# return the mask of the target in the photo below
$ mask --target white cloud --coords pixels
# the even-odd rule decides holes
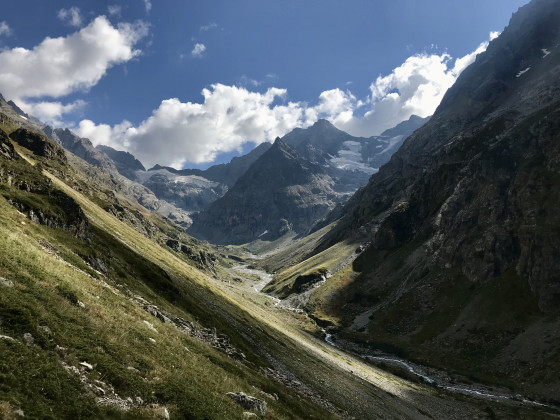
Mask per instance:
[[[205,32],[218,27],[217,23],[213,22],[212,22],[207,25],[205,25],[201,26],[199,30],[202,32]]]
[[[258,144],[265,141],[271,141],[303,123],[303,107],[298,103],[272,105],[275,100],[283,98],[286,94],[284,89],[270,88],[264,93],[251,92],[243,88],[217,84],[201,91],[204,98],[203,103],[184,103],[175,98],[164,100],[151,116],[136,127],[129,126],[125,131],[122,126],[113,128],[105,125],[96,125],[90,121],[82,121],[77,131],[81,136],[88,137],[95,144],[107,144],[130,151],[145,164],[150,167],[157,163],[173,166],[179,168],[187,161],[197,163],[213,161],[219,153],[239,150],[243,144],[249,141]],[[163,144],[160,139],[166,139]]]
[[[4,35],[8,36],[12,34],[12,30],[6,21],[1,21],[0,24],[0,36]]]
[[[192,51],[191,52],[191,56],[196,58],[200,58],[203,56],[202,55],[206,49],[205,45],[201,43],[196,43]]]
[[[72,26],[79,27],[82,25],[82,19],[79,8],[74,6],[68,9],[60,9],[57,14],[58,19]]]
[[[396,68],[388,76],[379,76],[370,86],[371,94],[367,100],[369,108],[362,117],[343,118],[339,117],[332,122],[339,128],[355,136],[369,136],[377,134],[407,119],[413,114],[425,117],[432,115],[439,104],[448,88],[453,84],[462,71],[476,59],[476,55],[484,51],[488,47],[488,42],[482,42],[475,51],[453,61],[449,54],[420,54],[409,57],[402,65]],[[490,39],[495,39],[495,33],[490,33]]]
[[[55,126],[59,126],[63,124],[63,122],[60,118],[63,114],[67,114],[76,111],[85,106],[85,102],[82,100],[77,100],[68,104],[63,104],[60,102],[49,102],[27,103],[18,104],[28,113],[34,116],[43,122]]]
[[[151,11],[152,5],[150,0],[142,0],[144,1],[144,5],[145,7],[146,13],[149,13]]]
[[[115,65],[128,61],[140,54],[139,50],[134,49],[134,45],[148,33],[148,26],[144,23],[129,24],[123,22],[114,28],[103,15],[93,20],[89,25],[66,37],[52,38],[47,37],[38,45],[32,49],[16,48],[0,52],[0,91],[5,97],[9,98],[31,110],[33,105],[29,99],[47,97],[58,98],[77,91],[84,91],[95,85],[106,74],[107,70]],[[65,108],[61,105],[60,110],[76,108]],[[49,108],[54,110],[54,104]]]
[[[122,9],[123,8],[119,5],[115,5],[110,5],[107,7],[109,15],[114,16],[120,16]]]
[[[212,162],[219,153],[239,150],[245,142],[259,143],[273,140],[297,127],[308,127],[320,118],[327,118],[339,128],[358,136],[370,136],[381,132],[407,119],[413,114],[427,116],[433,113],[447,90],[461,73],[488,44],[484,42],[472,53],[454,61],[448,54],[421,54],[412,56],[388,75],[378,77],[370,86],[370,94],[365,100],[359,100],[349,91],[334,89],[322,92],[315,105],[299,102],[286,102],[287,93],[286,89],[270,88],[265,93],[251,92],[245,88],[215,84],[201,92],[204,98],[202,103],[182,102],[176,98],[164,100],[150,117],[135,126],[126,121],[114,127],[85,120],[80,123],[78,133],[82,136],[90,138],[94,144],[106,144],[131,152],[149,168],[157,163],[180,168],[187,162],[195,163]]]

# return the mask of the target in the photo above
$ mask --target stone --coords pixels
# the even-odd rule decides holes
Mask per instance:
[[[29,346],[33,345],[34,343],[34,339],[32,335],[33,334],[28,333],[24,333],[23,336],[23,341]]]
[[[264,401],[248,395],[242,392],[236,393],[230,392],[226,394],[233,400],[237,403],[244,408],[249,410],[253,410],[265,415],[267,411],[267,403]]]
[[[93,366],[93,365],[84,361],[82,362],[80,362],[79,365],[90,371],[92,371],[94,367]]]
[[[13,287],[14,285],[12,281],[4,278],[0,277],[0,286],[9,287]]]
[[[48,326],[38,326],[39,329],[48,334],[52,334],[52,332]]]

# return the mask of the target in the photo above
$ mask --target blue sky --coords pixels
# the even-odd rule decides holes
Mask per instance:
[[[4,4],[0,22],[0,91],[29,112],[57,126],[67,126],[93,141],[133,152],[149,167],[156,163],[178,167],[202,167],[225,160],[263,141],[271,141],[298,126],[308,126],[319,118],[328,118],[338,127],[355,135],[372,136],[415,114],[425,116],[433,112],[446,89],[489,41],[490,33],[503,31],[511,15],[528,0],[402,0],[228,1],[131,0],[126,2],[21,0]]]

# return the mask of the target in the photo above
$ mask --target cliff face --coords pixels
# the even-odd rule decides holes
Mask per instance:
[[[446,364],[466,371],[479,370],[490,376],[535,379],[550,369],[558,373],[558,336],[536,343],[533,338],[559,326],[560,283],[560,138],[560,1],[538,0],[522,8],[512,18],[510,24],[459,78],[448,92],[431,120],[407,139],[402,147],[352,199],[346,208],[346,214],[319,249],[346,238],[360,238],[370,246],[354,263],[354,270],[361,273],[353,284],[340,291],[333,301],[344,307],[345,329],[356,340],[369,340],[394,345],[430,362]],[[558,391],[560,383],[551,379],[547,385]],[[550,392],[542,385],[538,392]]]

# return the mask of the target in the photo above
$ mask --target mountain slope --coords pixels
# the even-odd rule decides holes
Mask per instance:
[[[120,174],[135,182],[136,178],[135,171],[145,171],[145,169],[141,162],[138,160],[131,154],[127,152],[115,150],[114,148],[107,146],[99,145],[95,147],[110,158],[115,165]]]
[[[556,0],[535,0],[518,11],[502,34],[466,69],[446,95],[431,120],[412,135],[386,165],[350,201],[345,210],[345,215],[323,241],[316,253],[342,240],[359,240],[370,245],[353,263],[353,271],[345,273],[346,282],[332,293],[333,282],[316,291],[307,309],[339,319],[342,327],[339,335],[366,346],[397,349],[415,359],[453,369],[483,380],[529,391],[542,398],[553,398],[560,392],[559,337],[553,333],[560,324],[560,252],[558,207],[560,203],[560,55],[560,2]]]
[[[257,239],[274,239],[290,233],[294,234],[306,232],[314,223],[331,209],[341,196],[332,190],[332,181],[321,167],[305,160],[278,138],[271,148],[259,158],[224,196],[209,206],[195,221],[189,232],[195,236],[216,243],[233,243],[238,244],[250,242]]]

